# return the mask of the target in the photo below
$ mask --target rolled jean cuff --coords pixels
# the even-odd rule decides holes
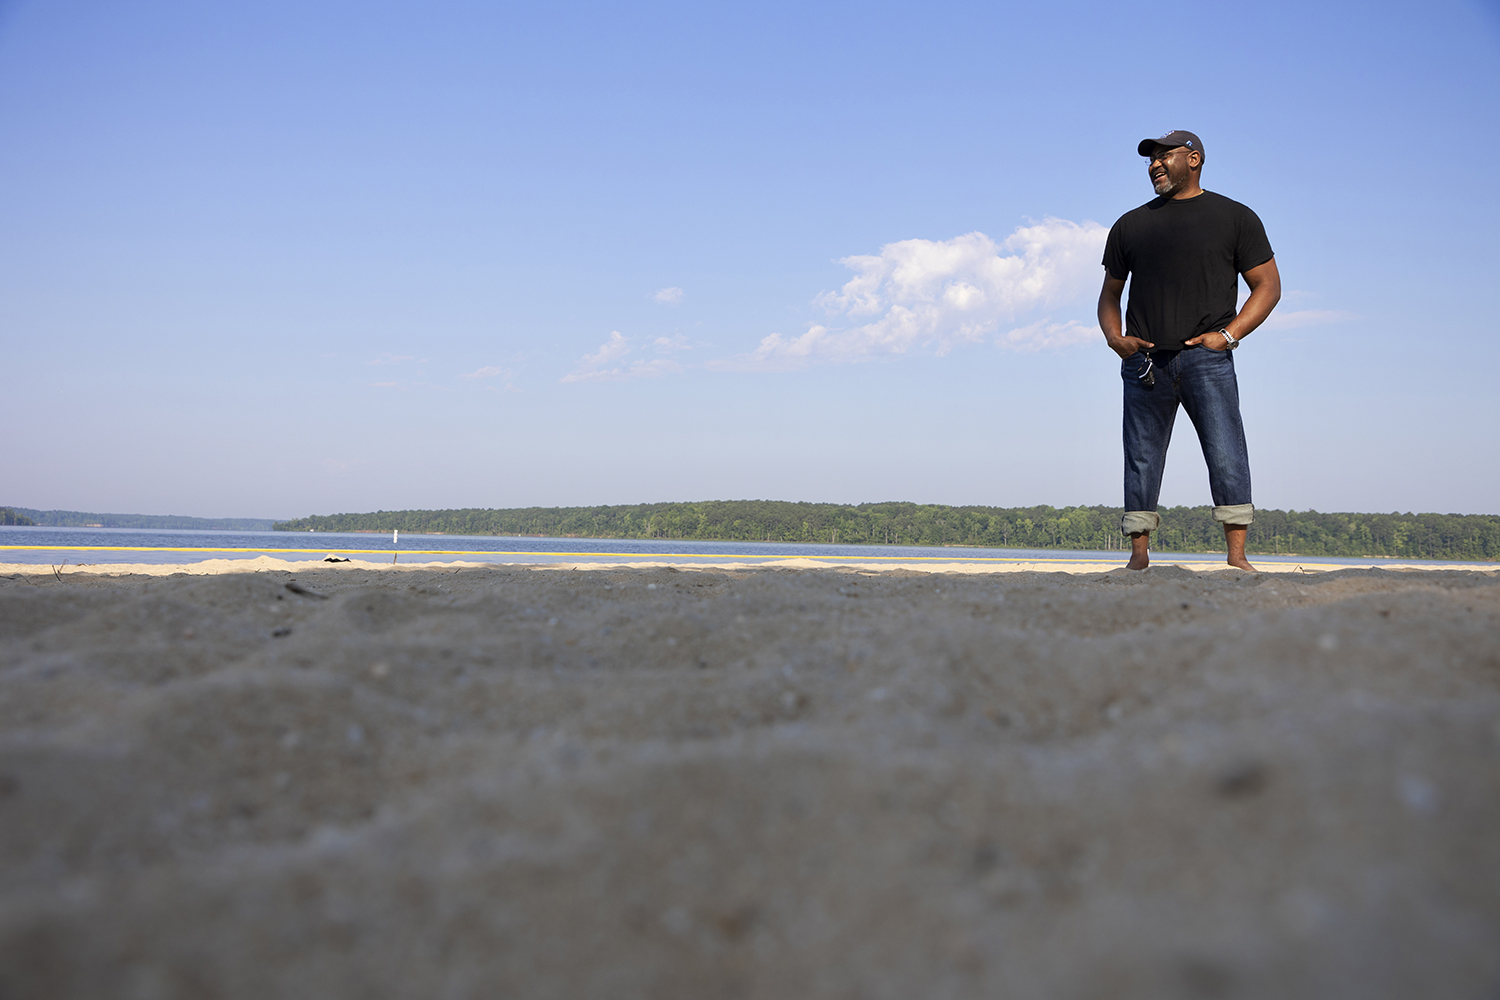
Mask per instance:
[[[1160,523],[1159,515],[1154,511],[1126,511],[1123,515],[1121,523],[1122,534],[1127,535],[1152,532],[1158,528]]]
[[[1254,513],[1254,504],[1246,504],[1215,506],[1212,510],[1212,517],[1221,524],[1237,526],[1247,526],[1253,523]]]

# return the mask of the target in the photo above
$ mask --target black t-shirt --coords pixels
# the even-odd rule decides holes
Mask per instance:
[[[1183,201],[1161,196],[1121,216],[1107,237],[1103,263],[1111,277],[1131,280],[1124,332],[1154,343],[1157,350],[1181,349],[1186,339],[1224,327],[1236,314],[1238,275],[1270,260],[1274,255],[1260,220],[1249,207],[1209,191]]]

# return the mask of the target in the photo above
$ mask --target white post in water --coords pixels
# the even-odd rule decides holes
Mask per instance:
[[[399,529],[393,529],[393,537],[392,541],[394,546],[398,544]],[[398,554],[397,552],[393,552],[393,564],[396,563]]]

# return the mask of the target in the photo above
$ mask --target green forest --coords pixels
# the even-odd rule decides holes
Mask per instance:
[[[41,510],[18,507],[9,510],[18,520],[3,523],[28,524],[53,527],[94,527],[183,530],[260,531],[271,530],[274,522],[268,518],[206,518],[181,515],[118,514],[57,510]]]
[[[14,510],[10,508],[0,508],[0,524],[6,525],[27,526],[31,526],[36,523],[29,517],[19,514]]]
[[[802,542],[934,546],[952,545],[1044,549],[1118,550],[1129,545],[1118,532],[1122,509],[1100,506],[1007,508],[900,503],[848,505],[765,501],[708,501],[593,507],[400,511],[312,516],[274,524],[275,530],[342,532],[362,531],[550,537]],[[1315,511],[1258,510],[1246,546],[1252,553],[1365,557],[1376,556],[1433,559],[1500,560],[1500,515],[1319,513]],[[1164,551],[1224,552],[1223,534],[1206,507],[1166,507],[1153,546]]]

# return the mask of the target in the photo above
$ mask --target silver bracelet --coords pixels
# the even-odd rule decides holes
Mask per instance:
[[[1226,338],[1227,343],[1226,350],[1233,350],[1239,345],[1239,341],[1228,333],[1227,328],[1223,328],[1218,332]]]

